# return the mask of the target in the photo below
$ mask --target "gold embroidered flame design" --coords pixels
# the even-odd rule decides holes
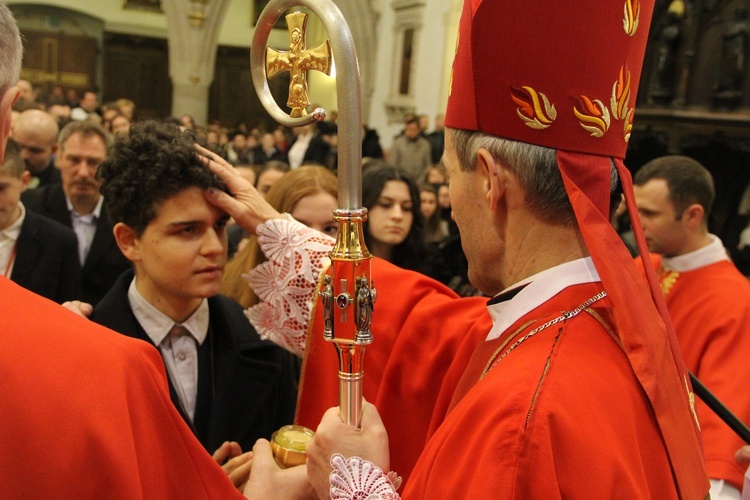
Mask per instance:
[[[556,110],[554,106],[543,93],[539,93],[529,86],[524,86],[520,89],[513,87],[511,89],[511,99],[518,105],[517,114],[524,122],[528,127],[538,130],[543,130],[549,127],[553,123],[557,116]]]
[[[624,10],[623,27],[626,34],[630,36],[634,36],[637,30],[639,24],[640,10],[640,0],[626,0],[624,6]]]
[[[624,120],[623,133],[625,142],[628,142],[630,138],[632,129],[633,127],[633,123],[634,109],[630,108]]]
[[[624,119],[628,113],[631,93],[631,74],[624,66],[620,68],[619,78],[613,85],[610,105],[614,118],[620,120]]]
[[[576,117],[578,118],[583,129],[591,133],[592,136],[600,139],[609,128],[610,124],[610,113],[606,106],[599,100],[591,100],[585,96],[581,96],[578,100],[578,105],[582,108],[582,112],[578,107],[574,106],[573,110]]]

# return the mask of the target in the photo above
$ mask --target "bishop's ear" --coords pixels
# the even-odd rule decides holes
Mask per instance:
[[[497,207],[500,200],[505,193],[506,183],[506,172],[501,163],[486,149],[480,148],[477,154],[477,161],[476,165],[477,173],[481,177],[482,181],[483,194],[492,208]]]
[[[139,242],[135,232],[131,227],[121,222],[113,226],[113,234],[118,246],[125,257],[132,262],[140,261],[140,255]]]

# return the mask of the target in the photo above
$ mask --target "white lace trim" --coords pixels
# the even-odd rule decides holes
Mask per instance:
[[[245,313],[262,338],[270,340],[300,357],[304,354],[308,325],[311,317],[314,299],[320,274],[330,263],[330,252],[335,242],[333,238],[299,223],[286,213],[286,219],[271,219],[259,225],[256,231],[260,247],[268,260],[243,276],[260,299],[259,303],[247,309]]]
[[[348,459],[339,454],[335,454],[331,457],[330,464],[333,469],[329,476],[331,500],[397,500],[401,498],[396,491],[402,480],[392,472],[385,475],[381,469],[370,462],[355,456]]]

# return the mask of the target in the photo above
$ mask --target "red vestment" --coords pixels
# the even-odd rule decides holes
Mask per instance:
[[[497,339],[480,344],[457,391],[454,406],[427,445],[404,492],[404,498],[545,498],[677,498],[677,491],[666,450],[652,409],[611,326],[612,322],[608,298],[600,299],[587,311],[543,329],[522,341],[504,357],[499,357],[529,332],[568,311],[572,311],[602,290],[600,282],[569,287],[518,320]]]
[[[365,351],[363,392],[366,399],[377,407],[388,433],[391,458],[391,468],[407,480],[431,433],[442,421],[449,405],[455,388],[477,343],[486,336],[491,327],[491,320],[486,308],[487,298],[465,298],[457,301],[458,296],[448,288],[423,275],[399,268],[377,257],[371,264],[378,299],[374,306],[372,328],[374,341]],[[326,410],[339,404],[338,360],[334,346],[323,340],[322,306],[318,305],[314,314],[314,323],[307,336],[307,346],[299,393],[296,423],[315,429]]]
[[[750,283],[730,261],[723,260],[697,269],[676,273],[661,270],[659,274],[667,305],[686,366],[713,393],[743,422],[750,423],[750,393],[742,381],[750,380],[750,364],[747,357],[750,352]],[[715,479],[724,479],[741,491],[746,467],[736,462],[733,455],[744,443],[717,415],[698,398],[696,406],[702,433],[708,476]],[[655,269],[661,269],[661,256],[652,254],[651,259]]]
[[[0,276],[0,398],[3,402],[0,416],[0,496],[7,498],[101,498],[116,499],[157,498],[161,499],[244,498],[198,442],[171,403],[163,363],[158,352],[146,343],[118,334],[74,314]]]

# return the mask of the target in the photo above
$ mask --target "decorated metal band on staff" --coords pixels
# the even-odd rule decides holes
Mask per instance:
[[[341,418],[345,423],[359,427],[362,409],[362,383],[364,372],[363,364],[365,347],[373,341],[370,327],[376,294],[371,277],[371,255],[365,246],[363,224],[367,217],[367,209],[362,207],[361,166],[361,96],[358,64],[352,36],[341,12],[331,0],[271,0],[261,14],[255,30],[251,53],[251,71],[255,88],[264,107],[277,122],[289,127],[300,127],[325,118],[325,111],[319,108],[308,114],[306,109],[310,104],[307,92],[306,71],[315,70],[330,74],[333,56],[337,66],[337,97],[339,114],[338,151],[339,201],[333,216],[339,226],[338,236],[331,254],[332,266],[325,279],[320,293],[324,307],[325,338],[335,345],[339,360],[340,398]],[[307,13],[296,12],[286,16],[290,38],[290,50],[277,50],[266,46],[273,25],[284,12],[296,6],[306,7],[320,19],[330,39],[316,48],[307,49],[306,42]],[[285,71],[290,71],[290,84],[287,104],[291,109],[289,116],[279,108],[270,92],[267,79]]]

